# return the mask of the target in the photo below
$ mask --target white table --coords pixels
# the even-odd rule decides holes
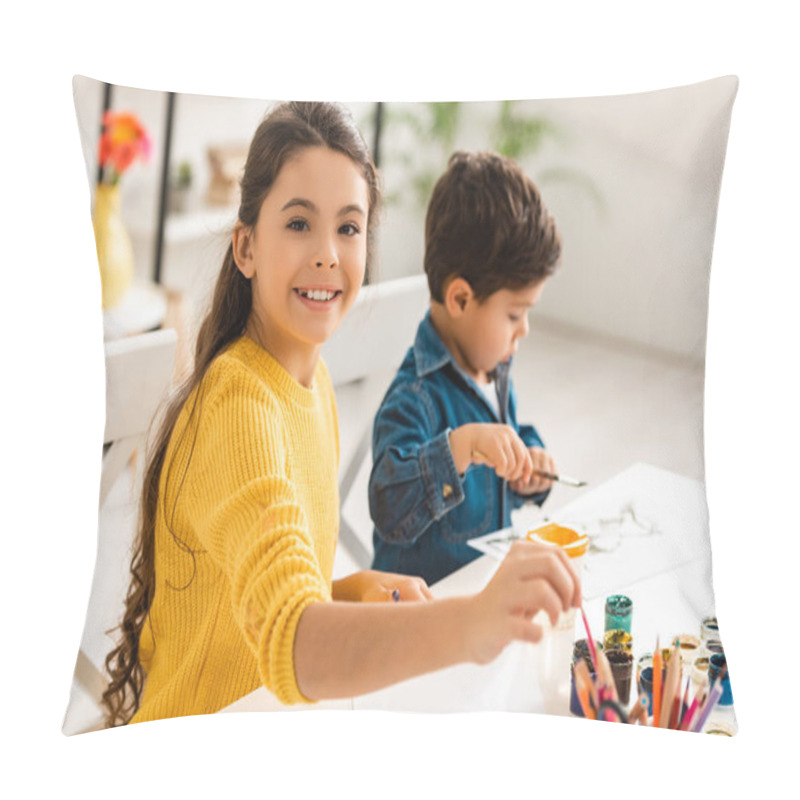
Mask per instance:
[[[663,647],[676,635],[686,633],[699,635],[701,619],[714,613],[705,492],[701,483],[645,464],[636,464],[553,514],[550,518],[584,528],[591,535],[602,527],[607,535],[596,540],[607,547],[613,538],[598,520],[613,519],[620,509],[632,503],[637,517],[650,522],[657,532],[619,537],[613,552],[591,552],[587,558],[584,584],[585,608],[595,639],[602,639],[606,595],[622,593],[633,599],[632,631],[635,655],[654,649],[657,635]],[[545,698],[537,679],[537,663],[541,657],[541,645],[514,643],[489,665],[462,664],[412,679],[352,700],[318,703],[312,708],[399,710],[433,712],[490,710],[542,712],[568,714],[569,675],[564,676],[557,690]],[[431,587],[436,598],[474,593],[485,586],[501,562],[486,554]],[[285,709],[267,690],[262,688],[229,706],[225,711]],[[581,619],[577,614],[574,638],[585,637]]]

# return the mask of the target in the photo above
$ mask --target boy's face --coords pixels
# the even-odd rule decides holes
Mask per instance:
[[[481,381],[501,363],[507,360],[517,352],[519,341],[529,333],[528,314],[540,299],[544,288],[545,280],[541,280],[525,288],[516,290],[502,289],[492,294],[480,303],[473,297],[468,300],[458,320],[456,336],[463,366],[469,374]]]

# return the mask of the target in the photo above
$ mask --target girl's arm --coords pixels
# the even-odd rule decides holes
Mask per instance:
[[[461,662],[487,663],[492,660],[514,639],[535,642],[541,638],[542,629],[530,621],[543,608],[554,624],[560,612],[580,605],[580,585],[568,559],[558,548],[517,541],[483,592],[473,596],[443,599],[425,603],[380,604],[314,603],[305,608],[299,621],[294,642],[295,675],[301,692],[310,700],[350,697],[374,691],[399,681]]]

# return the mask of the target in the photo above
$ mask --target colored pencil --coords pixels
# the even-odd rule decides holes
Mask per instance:
[[[594,719],[595,716],[590,703],[590,691],[588,686],[585,686],[578,690],[576,686],[576,689],[579,702],[585,718],[590,719]]]
[[[678,730],[686,731],[690,730],[691,724],[700,702],[700,698],[702,693],[702,689],[699,689],[692,702],[684,715]]]
[[[603,651],[597,652],[597,672],[598,680],[608,688],[610,697],[613,701],[618,702],[618,696],[612,670],[606,655]]]
[[[680,730],[681,726],[681,723],[689,708],[689,684],[693,681],[688,676],[686,679],[686,686],[683,691],[683,694],[681,699],[681,703],[678,707],[678,714],[675,720],[675,724],[674,726],[676,731]]]
[[[722,684],[720,678],[718,677],[709,693],[701,711],[698,716],[697,720],[692,729],[695,732],[701,732],[703,727],[709,716],[722,694]]]
[[[654,727],[659,727],[659,723],[661,706],[662,684],[662,656],[658,636],[657,638],[656,649],[654,653],[652,667],[653,673],[652,696],[652,714]]]
[[[673,708],[673,703],[678,687],[678,683],[680,679],[680,674],[679,670],[680,658],[679,653],[673,650],[668,661],[663,693],[661,701],[661,706],[659,718],[659,727],[666,728],[668,727]]]
[[[582,659],[575,664],[574,669],[576,681],[576,688],[580,685],[585,685],[588,689],[591,703],[596,710],[599,706],[599,700],[596,686],[592,680],[588,667],[585,661]],[[590,718],[595,718],[594,713]]]
[[[629,723],[633,724],[640,721],[644,724],[646,723],[648,700],[647,695],[643,693],[639,697],[629,715]]]

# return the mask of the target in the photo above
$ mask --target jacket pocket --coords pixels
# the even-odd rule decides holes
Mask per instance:
[[[449,543],[462,543],[470,539],[490,532],[498,500],[494,472],[485,466],[477,466],[470,469],[464,481],[463,487],[465,496],[463,502],[448,511],[440,520],[442,538]]]

